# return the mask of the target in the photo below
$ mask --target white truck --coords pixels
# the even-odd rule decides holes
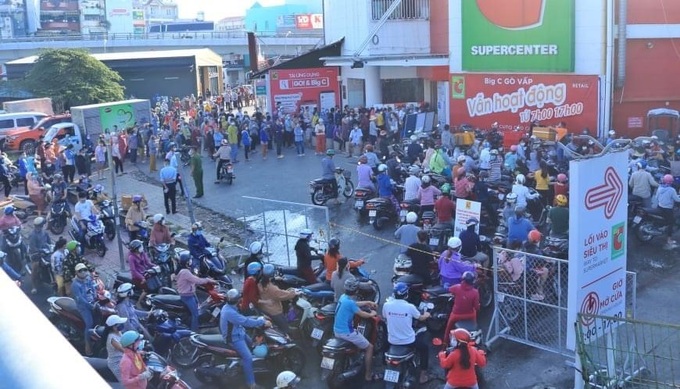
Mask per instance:
[[[151,116],[151,106],[149,100],[141,99],[128,100],[106,103],[72,107],[70,110],[72,122],[79,126],[90,139],[95,140],[98,135],[104,133],[107,129],[111,132],[121,131],[133,126],[136,124],[141,125],[150,122]]]

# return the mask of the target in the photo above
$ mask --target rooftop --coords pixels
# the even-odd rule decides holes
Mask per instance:
[[[90,54],[95,58],[103,62],[109,61],[128,60],[152,59],[171,58],[177,58],[196,57],[198,62],[215,62],[216,66],[221,64],[222,60],[220,56],[210,49],[204,48],[202,49],[168,50],[154,51],[145,51],[127,52]],[[6,65],[26,65],[35,63],[39,57],[34,55],[7,62]]]

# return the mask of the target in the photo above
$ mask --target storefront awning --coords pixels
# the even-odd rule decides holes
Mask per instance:
[[[398,55],[362,56],[361,57],[347,56],[325,57],[319,58],[324,62],[325,66],[351,66],[355,67],[372,66],[400,66],[404,67],[411,66],[449,66],[449,59],[447,54],[400,54]]]
[[[344,38],[342,39],[322,47],[315,49],[291,59],[261,70],[250,75],[250,79],[260,78],[262,77],[271,70],[282,69],[293,69],[316,68],[325,66],[321,58],[340,54],[342,45]]]

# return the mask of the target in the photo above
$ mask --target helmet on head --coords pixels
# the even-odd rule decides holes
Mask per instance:
[[[300,238],[310,239],[313,234],[313,232],[309,229],[303,229],[299,234]]]
[[[420,168],[417,166],[412,166],[411,168],[410,166],[409,173],[411,175],[416,175],[420,173]]]
[[[506,195],[506,202],[511,205],[516,203],[517,199],[517,194],[512,192]]]
[[[186,267],[186,265],[192,262],[192,257],[189,251],[183,251],[179,256],[179,263],[181,267]]]
[[[326,155],[331,156],[335,155],[335,150],[333,149],[329,149],[326,151]]]
[[[344,287],[345,293],[349,294],[353,294],[354,293],[358,290],[359,286],[359,282],[353,277],[346,279],[344,283]]]
[[[236,289],[230,289],[226,294],[226,300],[229,304],[233,305],[237,303],[241,297],[241,293]]]
[[[475,274],[470,271],[465,271],[461,277],[461,279],[462,281],[468,284],[473,284],[475,280],[476,277]]]
[[[447,246],[452,249],[457,249],[461,247],[462,243],[462,241],[457,237],[452,237],[448,239]]]
[[[524,185],[526,181],[526,179],[524,175],[522,174],[518,174],[516,177],[515,183],[519,185]]]
[[[613,130],[611,130],[607,133],[611,136],[614,136],[616,133],[616,131],[612,129]]]
[[[99,184],[98,184],[94,186],[93,191],[96,193],[101,193],[104,189],[103,185]]]
[[[272,277],[275,275],[276,269],[274,265],[270,264],[265,264],[262,269],[262,274],[267,277]]]
[[[117,292],[119,298],[124,298],[132,296],[133,290],[133,285],[130,283],[123,283],[118,287]]]
[[[470,332],[465,329],[461,328],[457,328],[459,329],[452,330],[450,333],[451,337],[449,338],[454,339],[458,342],[463,343],[469,343],[472,339]]]
[[[528,239],[530,242],[537,243],[541,241],[542,236],[541,232],[535,229],[533,230],[531,230],[528,235]]]
[[[57,174],[54,174],[53,179],[57,181],[59,181],[63,180],[63,175],[59,173],[55,173]]]
[[[121,317],[117,315],[112,315],[107,318],[105,323],[107,327],[112,327],[119,324],[123,324],[127,322],[128,319],[126,318]]]
[[[45,219],[42,217],[38,217],[36,218],[35,218],[33,223],[34,225],[34,227],[38,227],[38,228],[42,227],[45,223]]]
[[[165,217],[161,214],[155,214],[153,217],[153,223],[156,224],[161,222],[164,218]]]
[[[133,345],[139,340],[143,338],[143,336],[136,331],[131,330],[124,333],[123,333],[120,339],[120,345],[125,348],[129,347]]]
[[[559,173],[557,176],[557,181],[561,183],[565,183],[567,180],[567,175],[563,173]]]
[[[294,386],[300,382],[300,378],[292,371],[282,371],[277,377],[276,381],[277,389],[281,389],[294,388]]]
[[[466,157],[464,155],[460,155],[457,159],[457,162],[460,163],[464,163],[466,161]]]
[[[325,121],[321,118],[319,118],[318,120],[318,124],[319,123],[323,124],[324,122]]]
[[[406,223],[411,224],[416,223],[414,222],[418,221],[418,214],[414,212],[410,212],[406,214]]]
[[[380,164],[378,167],[378,171],[381,172],[385,172],[387,169],[387,165],[385,164]]]
[[[423,184],[424,183],[426,184],[430,183],[431,180],[429,175],[424,175],[421,180]]]
[[[466,226],[468,227],[473,226],[477,226],[475,225],[479,224],[479,220],[473,217],[474,218],[469,218],[466,222]]]
[[[142,199],[143,199],[141,195],[134,195],[132,199],[132,202],[135,203],[141,203]]]
[[[10,215],[14,213],[15,209],[12,205],[10,205],[4,208],[4,214],[6,215]]]
[[[668,174],[667,174],[662,177],[662,183],[665,184],[671,184],[674,182],[674,178],[672,175]]]
[[[143,242],[139,240],[136,239],[132,241],[128,245],[131,250],[138,250],[143,246]]]
[[[511,145],[510,150],[512,152],[516,152],[518,149],[517,145]]]
[[[73,252],[77,249],[80,244],[79,242],[75,240],[71,240],[66,244],[66,248],[69,252]]]
[[[441,190],[442,194],[449,195],[451,191],[451,185],[447,183],[446,183],[444,184],[443,184],[440,190]],[[462,168],[458,170],[460,171]]]
[[[496,149],[492,149],[491,151],[490,149],[490,155],[498,155],[499,153],[500,152]]]
[[[261,271],[263,267],[261,263],[257,262],[251,262],[247,267],[246,272],[248,276],[253,276],[257,275]]]
[[[262,242],[258,241],[254,241],[256,242],[252,242],[249,247],[249,250],[251,254],[256,255],[261,253],[263,249],[263,245]]]
[[[565,206],[568,204],[568,200],[566,196],[562,194],[560,194],[555,197],[555,204],[558,206]]]
[[[227,139],[222,139],[221,141],[221,145],[229,145],[229,143]]]
[[[328,249],[339,249],[340,245],[340,240],[337,238],[332,238],[328,243]]]
[[[646,169],[647,165],[647,162],[643,160],[641,160],[637,162],[637,164],[638,168],[643,170]]]
[[[403,282],[397,282],[394,286],[393,291],[394,297],[397,298],[404,298],[408,295],[409,291],[409,286],[407,283]]]

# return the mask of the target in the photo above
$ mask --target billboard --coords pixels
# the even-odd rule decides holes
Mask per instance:
[[[504,74],[452,74],[451,79],[451,124],[468,124],[481,128],[489,128],[493,122],[498,122],[501,129],[511,129],[521,125],[527,131],[531,122],[537,120],[544,125],[554,125],[562,121],[566,122],[568,128],[577,131],[587,127],[593,130],[597,128],[599,107],[599,76],[583,75]]]
[[[299,14],[295,16],[295,27],[298,29],[323,29],[323,14]]]
[[[541,72],[574,72],[574,0],[462,0],[462,69],[466,71]]]
[[[627,177],[628,155],[627,151],[619,151],[595,158],[570,161],[569,252],[569,271],[568,324],[576,323],[578,312],[595,315],[612,316],[622,318],[626,317],[627,205],[628,198]],[[609,328],[596,328],[603,324],[595,319],[583,318],[578,323],[582,328],[587,343]],[[568,331],[567,346],[573,350],[575,345],[575,331]],[[614,327],[617,322],[612,322],[607,324]]]
[[[139,17],[139,14],[133,13],[133,7],[132,0],[106,0],[106,13],[107,19],[110,24],[109,32],[115,34],[126,34],[133,33],[135,23],[139,23],[139,20],[135,21],[135,17]]]
[[[334,67],[327,68],[291,69],[269,71],[269,90],[271,101],[274,105],[281,103],[281,107],[285,114],[299,111],[301,106],[308,106],[321,107],[324,101],[323,108],[327,108],[328,101],[340,102],[339,90],[337,78],[339,74],[338,69]]]
[[[130,127],[133,127],[136,121],[135,115],[135,111],[133,104],[127,103],[99,108],[99,111],[102,131],[109,130],[112,132],[115,124],[119,132]]]

